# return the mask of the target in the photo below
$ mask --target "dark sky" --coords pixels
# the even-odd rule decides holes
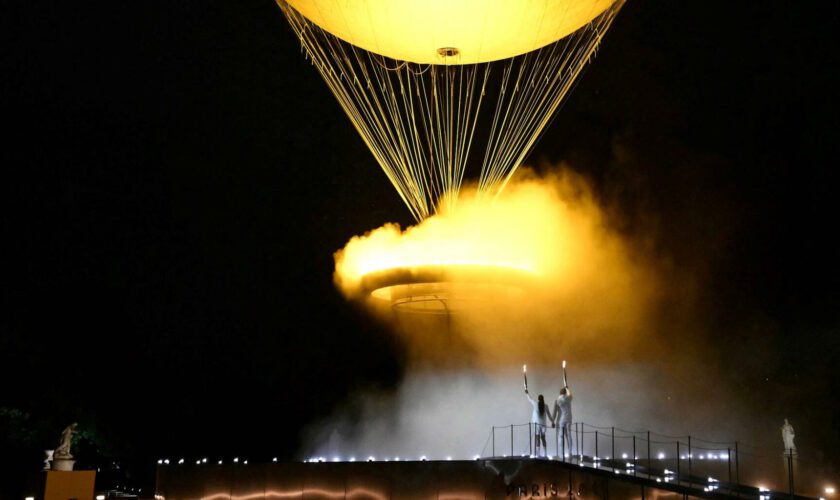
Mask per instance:
[[[332,286],[332,253],[351,237],[389,221],[411,222],[407,211],[298,45],[277,6],[269,0],[185,2],[16,2],[0,11],[0,104],[3,177],[3,278],[0,323],[0,408],[18,408],[56,432],[75,418],[98,433],[116,456],[142,458],[189,453],[294,455],[301,427],[360,385],[394,386],[400,373],[400,348],[339,296]],[[838,321],[836,170],[838,115],[838,6],[832,2],[631,0],[620,14],[601,51],[533,153],[534,162],[565,162],[593,180],[600,197],[618,213],[616,228],[630,236],[655,234],[654,251],[678,269],[703,276],[702,309],[709,328],[738,334],[721,339],[720,358],[735,365],[744,346],[760,349],[779,382],[792,378],[827,396],[837,395]],[[826,411],[819,423],[840,426],[840,412]],[[763,388],[762,397],[773,398],[773,389]]]

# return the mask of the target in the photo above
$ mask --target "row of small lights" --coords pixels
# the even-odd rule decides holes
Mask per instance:
[[[157,462],[158,465],[170,465],[171,461],[167,458],[168,459],[158,459]],[[236,464],[241,463],[245,465],[249,464],[247,459],[240,461],[238,457],[232,459],[232,462]],[[208,458],[203,458],[195,461],[195,465],[200,465],[208,463]],[[182,465],[186,462],[185,458],[180,458],[175,464]],[[219,465],[223,465],[223,460],[219,459],[217,463]],[[277,462],[279,458],[275,457],[272,460],[272,462]]]
[[[709,453],[704,455],[702,454],[697,455],[691,454],[680,456],[680,460],[696,459],[703,460],[727,460],[730,456],[724,453],[717,455]],[[322,457],[315,457],[303,461],[309,463],[329,461]],[[340,462],[344,461],[355,462],[357,458],[353,457],[343,461],[340,457],[333,457],[330,461],[335,462]],[[158,465],[168,465],[171,463],[169,459],[158,459]],[[204,458],[195,461],[195,465],[199,465],[208,463],[208,458]],[[659,452],[656,459],[663,460],[667,458],[665,453]],[[621,459],[628,459],[629,455],[626,453],[621,453]],[[175,463],[180,464],[185,464],[185,459],[181,458]],[[372,455],[366,460],[370,462],[377,461]],[[522,454],[521,457],[527,457],[536,458],[535,455]],[[232,463],[240,463],[240,458],[233,458]],[[423,461],[427,460],[426,456],[421,456],[418,460]],[[400,457],[393,457],[393,461],[400,461]],[[600,461],[601,457],[596,456],[593,461]],[[445,460],[452,460],[452,456],[447,456]],[[241,463],[248,465],[248,460],[244,460]],[[223,464],[223,460],[217,460],[219,465]],[[279,460],[275,457],[271,462],[276,462]],[[610,456],[607,456],[603,459],[610,460]],[[478,454],[472,458],[479,459]],[[383,461],[391,461],[387,457]],[[638,460],[640,459],[637,455],[634,459]],[[502,457],[507,457],[507,454],[503,454]],[[567,453],[564,457],[570,457]]]
[[[687,460],[688,458],[704,460],[704,459],[713,460],[726,460],[729,458],[728,454],[724,454],[716,455],[712,454],[700,455],[695,456],[693,453],[689,455],[681,455],[680,458],[682,460]],[[667,458],[665,453],[660,452],[657,456],[657,460],[663,460]],[[629,455],[626,453],[622,453],[621,458],[624,459],[629,459]],[[601,457],[593,457],[593,461],[598,461],[602,460]],[[603,458],[606,460],[610,460],[610,455]],[[640,459],[639,456],[635,456],[636,461]],[[566,454],[565,456],[567,457],[570,455]]]
[[[688,455],[681,455],[680,460],[686,460],[689,458],[702,460],[706,459],[711,460],[726,460],[729,458],[728,454],[713,455],[715,454],[697,455],[692,454]],[[309,463],[330,461],[323,457],[315,457],[303,461]],[[340,462],[344,461],[355,462],[357,458],[351,457],[347,460],[343,460],[339,457],[333,457],[331,462]],[[660,452],[656,458],[660,460],[666,459],[666,454]],[[537,455],[521,454],[522,457],[537,458]],[[630,458],[626,452],[621,455],[622,460]],[[377,461],[372,455],[366,461]],[[422,456],[418,459],[422,461],[427,460],[426,456]],[[393,457],[393,461],[400,461],[400,457]],[[600,461],[601,457],[594,457],[594,461]],[[480,459],[479,455],[475,455],[473,459]],[[445,460],[452,460],[451,456],[447,456]],[[548,459],[553,459],[553,456],[547,456]],[[606,456],[605,459],[609,460],[611,456]],[[569,458],[569,454],[565,454],[565,457]],[[390,461],[387,457],[383,461]],[[502,457],[507,457],[507,454],[503,454]],[[634,457],[638,460],[638,456]]]
[[[385,457],[384,460],[378,460],[373,456],[369,456],[366,461],[371,462],[382,461],[386,462],[393,461],[401,461],[399,455],[393,458]],[[325,457],[315,457],[304,460],[304,463],[322,463],[328,461]],[[356,457],[350,457],[344,461],[341,457],[335,456],[329,461],[333,462],[357,462]],[[235,464],[239,464],[248,465],[248,459],[241,460],[237,457],[231,461]],[[170,465],[172,462],[168,459],[157,459],[157,465]],[[195,465],[201,465],[210,463],[207,457],[195,461]],[[182,465],[186,463],[186,459],[182,458],[174,462],[178,465]],[[429,459],[424,455],[419,457],[419,461],[426,461]],[[221,465],[225,462],[219,459],[216,464]],[[451,462],[452,456],[448,456],[444,459]],[[274,463],[278,462],[278,458],[271,458]],[[481,457],[476,454],[473,458],[477,460]],[[410,459],[403,459],[403,461],[410,461]]]
[[[703,459],[714,460],[726,460],[730,457],[727,453],[722,453],[718,455],[708,453],[704,455],[700,454],[695,456],[694,454],[682,455],[680,457],[681,460],[694,459],[705,460]],[[666,454],[660,451],[657,455],[657,460],[663,460],[667,458]],[[627,453],[622,453],[621,458],[626,460],[629,457]],[[594,457],[595,460],[600,460],[600,457]],[[608,460],[611,458],[607,455],[606,459]],[[634,459],[640,459],[637,455]]]
[[[403,461],[413,461],[410,459],[401,459],[398,455],[392,458],[388,457],[379,460],[374,456],[368,456],[365,461],[370,462],[388,462],[392,461],[396,462]],[[325,457],[315,457],[304,460],[304,463],[324,463],[328,461]],[[357,462],[357,458],[352,456],[345,460],[342,460],[341,457],[336,456],[332,458],[331,462]],[[417,459],[424,462],[429,460],[427,456],[423,455]],[[480,460],[480,455],[474,455],[473,460]],[[450,456],[446,456],[444,460],[449,461],[454,459]]]

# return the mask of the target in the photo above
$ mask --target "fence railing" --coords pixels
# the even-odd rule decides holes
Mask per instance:
[[[612,426],[602,427],[576,421],[565,433],[560,427],[545,427],[535,423],[493,426],[481,453],[482,457],[515,457],[546,458],[636,475],[640,474],[658,481],[704,488],[708,491],[725,490],[735,493],[745,489],[765,491],[770,489],[759,486],[745,486],[744,479],[755,480],[755,474],[745,469],[745,463],[751,469],[783,471],[786,476],[783,482],[789,495],[794,495],[798,466],[802,461],[794,449],[783,451],[761,450],[737,441],[713,441],[690,435],[666,435],[647,430],[630,430]]]

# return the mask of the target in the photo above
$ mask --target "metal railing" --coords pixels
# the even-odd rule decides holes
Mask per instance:
[[[723,490],[735,494],[759,491],[762,497],[771,495],[768,488],[743,485],[745,461],[754,468],[763,462],[770,466],[763,468],[781,472],[780,466],[784,465],[786,493],[793,498],[798,464],[808,462],[800,459],[795,450],[781,451],[761,450],[738,441],[713,441],[690,435],[667,435],[645,430],[629,430],[613,426],[601,427],[576,421],[572,426],[568,440],[559,427],[542,428],[539,424],[513,424],[492,427],[480,456],[497,458],[516,457],[545,458],[629,474],[639,475],[662,482],[702,488],[707,491]],[[544,431],[547,446],[541,446],[541,435]]]

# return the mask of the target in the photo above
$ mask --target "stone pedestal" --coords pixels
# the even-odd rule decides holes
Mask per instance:
[[[94,497],[94,492],[96,472],[91,470],[81,471],[68,471],[50,470],[42,473],[43,475],[40,490],[34,496],[40,500],[63,500],[74,499],[83,500],[87,499],[92,500]],[[70,459],[71,465],[74,460]]]
[[[799,474],[798,459],[798,455],[796,449],[793,449],[792,452],[787,452],[782,455],[784,469],[783,467],[785,481],[784,483],[788,489],[795,489],[797,482],[800,478]],[[801,489],[801,484],[798,485]]]
[[[73,471],[75,460],[71,458],[64,458],[54,457],[52,461],[51,470],[56,471]]]

